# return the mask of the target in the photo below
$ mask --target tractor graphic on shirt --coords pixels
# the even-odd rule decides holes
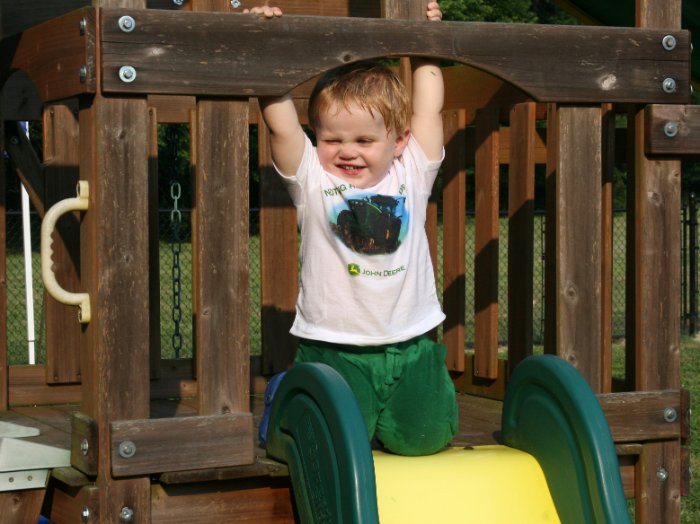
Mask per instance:
[[[381,195],[374,195],[361,198],[347,199],[348,209],[341,211],[338,216],[336,224],[331,224],[337,236],[353,251],[364,254],[384,254],[393,253],[400,245],[400,235],[402,224],[402,217],[396,210],[403,210],[403,202],[406,197],[396,197]]]

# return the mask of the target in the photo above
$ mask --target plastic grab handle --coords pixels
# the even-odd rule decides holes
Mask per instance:
[[[52,257],[53,253],[52,246],[52,234],[60,217],[68,212],[77,211],[84,211],[88,209],[89,186],[87,181],[80,180],[77,185],[77,197],[65,199],[58,202],[47,211],[41,224],[41,241],[40,252],[42,277],[45,288],[50,295],[61,303],[68,305],[77,305],[79,309],[79,322],[85,324],[90,322],[91,315],[89,295],[85,293],[72,293],[65,290],[58,284],[52,268]]]

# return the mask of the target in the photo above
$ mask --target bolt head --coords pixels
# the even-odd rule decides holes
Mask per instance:
[[[240,7],[241,5],[241,1],[239,0],[230,0],[230,4],[232,8],[236,9]]]
[[[675,93],[677,90],[677,84],[674,78],[667,78],[663,80],[662,85],[664,92],[671,94]]]
[[[662,45],[665,50],[670,51],[675,49],[677,45],[677,41],[675,37],[674,36],[669,34],[669,35],[664,36],[662,40]]]
[[[677,122],[669,121],[664,124],[664,133],[667,137],[672,138],[678,135],[679,130],[679,126]],[[667,408],[664,412],[664,418],[666,418],[668,410],[675,412],[672,408]]]
[[[81,452],[83,456],[87,455],[89,451],[89,444],[87,439],[83,439],[81,442],[80,447]]]
[[[664,482],[668,479],[669,475],[668,471],[664,468],[662,467],[657,470],[657,475],[656,473],[657,478],[660,482]]]
[[[124,522],[129,522],[133,521],[134,517],[134,512],[131,508],[124,506],[121,510],[119,516],[120,520]]]
[[[89,518],[91,513],[89,508],[86,506],[85,505],[82,509],[81,514],[81,518],[83,522],[87,522]]]

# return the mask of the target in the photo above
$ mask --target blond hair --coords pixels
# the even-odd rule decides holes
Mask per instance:
[[[320,116],[334,106],[348,108],[353,102],[374,116],[376,112],[383,117],[387,131],[394,131],[399,134],[409,126],[411,110],[409,97],[405,87],[396,74],[387,66],[371,62],[359,62],[331,70],[323,75],[316,84],[309,100],[309,122],[313,130],[319,126]]]

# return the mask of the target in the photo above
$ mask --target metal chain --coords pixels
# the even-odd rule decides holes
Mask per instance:
[[[166,137],[169,150],[169,155],[172,163],[170,181],[170,194],[173,206],[170,215],[172,234],[171,240],[172,266],[172,309],[173,331],[171,343],[175,358],[180,358],[182,343],[182,336],[180,328],[182,319],[181,298],[181,272],[180,263],[181,241],[180,231],[182,223],[182,214],[179,208],[179,203],[182,193],[181,185],[177,178],[178,143],[179,134],[176,125],[170,125],[167,130]]]

